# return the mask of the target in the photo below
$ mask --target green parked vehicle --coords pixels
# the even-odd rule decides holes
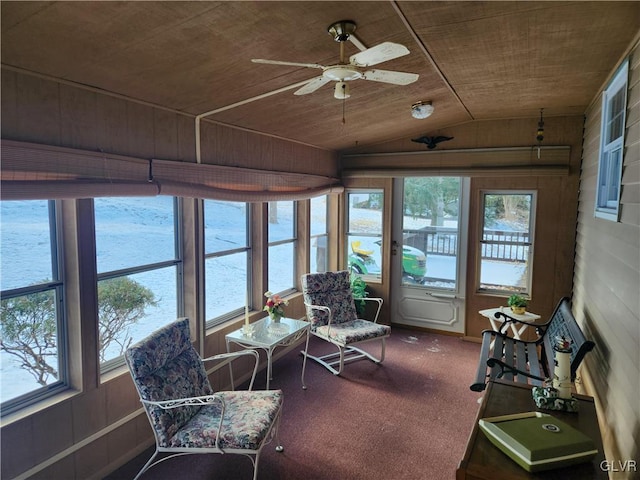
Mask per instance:
[[[426,256],[424,252],[414,247],[403,245],[402,259],[403,273],[403,279],[405,282],[423,284],[426,273]],[[351,248],[352,252],[348,259],[349,269],[352,273],[368,275],[377,275],[381,273],[380,267],[372,256],[375,251],[362,249],[360,241],[356,240],[351,242]],[[376,244],[381,245],[379,240]]]

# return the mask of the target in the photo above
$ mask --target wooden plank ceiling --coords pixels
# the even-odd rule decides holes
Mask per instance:
[[[193,115],[223,109],[207,119],[341,152],[386,141],[427,134],[470,120],[535,117],[543,107],[547,116],[582,114],[640,28],[640,2],[244,2],[151,2],[8,2],[1,2],[1,56],[3,67],[22,70],[85,85]],[[299,67],[255,64],[250,59],[259,58],[331,65],[339,61],[339,45],[327,32],[328,25],[346,18],[357,22],[356,37],[369,48],[387,40],[407,46],[411,54],[376,66],[382,69],[419,73],[419,81],[404,87],[359,79],[351,82],[351,97],[345,101],[334,99],[332,82],[309,95],[294,96],[291,90],[254,100],[264,94],[320,75],[320,70]],[[419,100],[431,100],[436,110],[430,118],[418,121],[410,116],[410,105]],[[354,43],[345,43],[346,55],[359,52]]]

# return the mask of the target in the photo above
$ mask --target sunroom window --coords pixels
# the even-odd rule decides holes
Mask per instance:
[[[595,211],[595,216],[600,218],[617,221],[619,217],[624,144],[625,122],[628,70],[628,62],[624,62],[621,66],[603,94],[601,130],[601,145]]]
[[[347,212],[346,225],[347,234],[346,241],[347,263],[349,270],[353,273],[363,277],[368,281],[379,282],[382,277],[382,266],[381,251],[383,236],[383,217],[384,195],[382,190],[349,190],[347,194]]]
[[[60,275],[59,252],[55,205],[54,201],[35,200],[31,201],[1,201],[1,253],[0,356],[0,395],[2,415],[6,414],[66,387],[67,369],[64,335],[63,283]]]
[[[296,244],[297,240],[296,231],[296,201],[275,201],[268,204],[268,289],[274,293],[285,293],[293,291],[296,287]]]
[[[327,272],[328,236],[327,217],[328,195],[312,198],[310,202],[310,214],[311,218],[310,223],[310,273]]]
[[[94,200],[98,283],[99,353],[101,371],[105,372],[123,363],[123,354],[128,346],[178,318],[183,310],[180,280],[182,272],[181,256],[177,239],[177,198],[159,195],[158,197],[132,197],[98,198]]]
[[[493,192],[483,192],[482,197],[483,212],[479,248],[480,263],[479,274],[479,292],[508,295],[515,293],[527,295],[531,293],[531,282],[532,274],[536,196],[535,192],[515,191],[497,191]]]
[[[250,261],[251,257],[249,220],[249,204],[238,202],[204,200],[205,272],[205,285],[206,293],[205,311],[208,327],[221,323],[225,320],[243,313],[247,297],[246,293],[251,288]]]

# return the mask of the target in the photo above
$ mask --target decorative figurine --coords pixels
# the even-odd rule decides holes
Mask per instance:
[[[578,402],[572,396],[570,362],[571,346],[571,342],[563,336],[557,336],[553,347],[555,354],[555,368],[551,386],[538,387],[538,386],[532,388],[532,395],[537,407],[543,409],[571,412],[577,412],[578,408]]]

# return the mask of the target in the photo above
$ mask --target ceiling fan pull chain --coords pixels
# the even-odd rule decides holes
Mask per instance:
[[[345,117],[345,108],[346,95],[343,95],[342,98],[342,123],[344,126],[346,122]],[[346,84],[343,84],[343,90],[346,86]]]

